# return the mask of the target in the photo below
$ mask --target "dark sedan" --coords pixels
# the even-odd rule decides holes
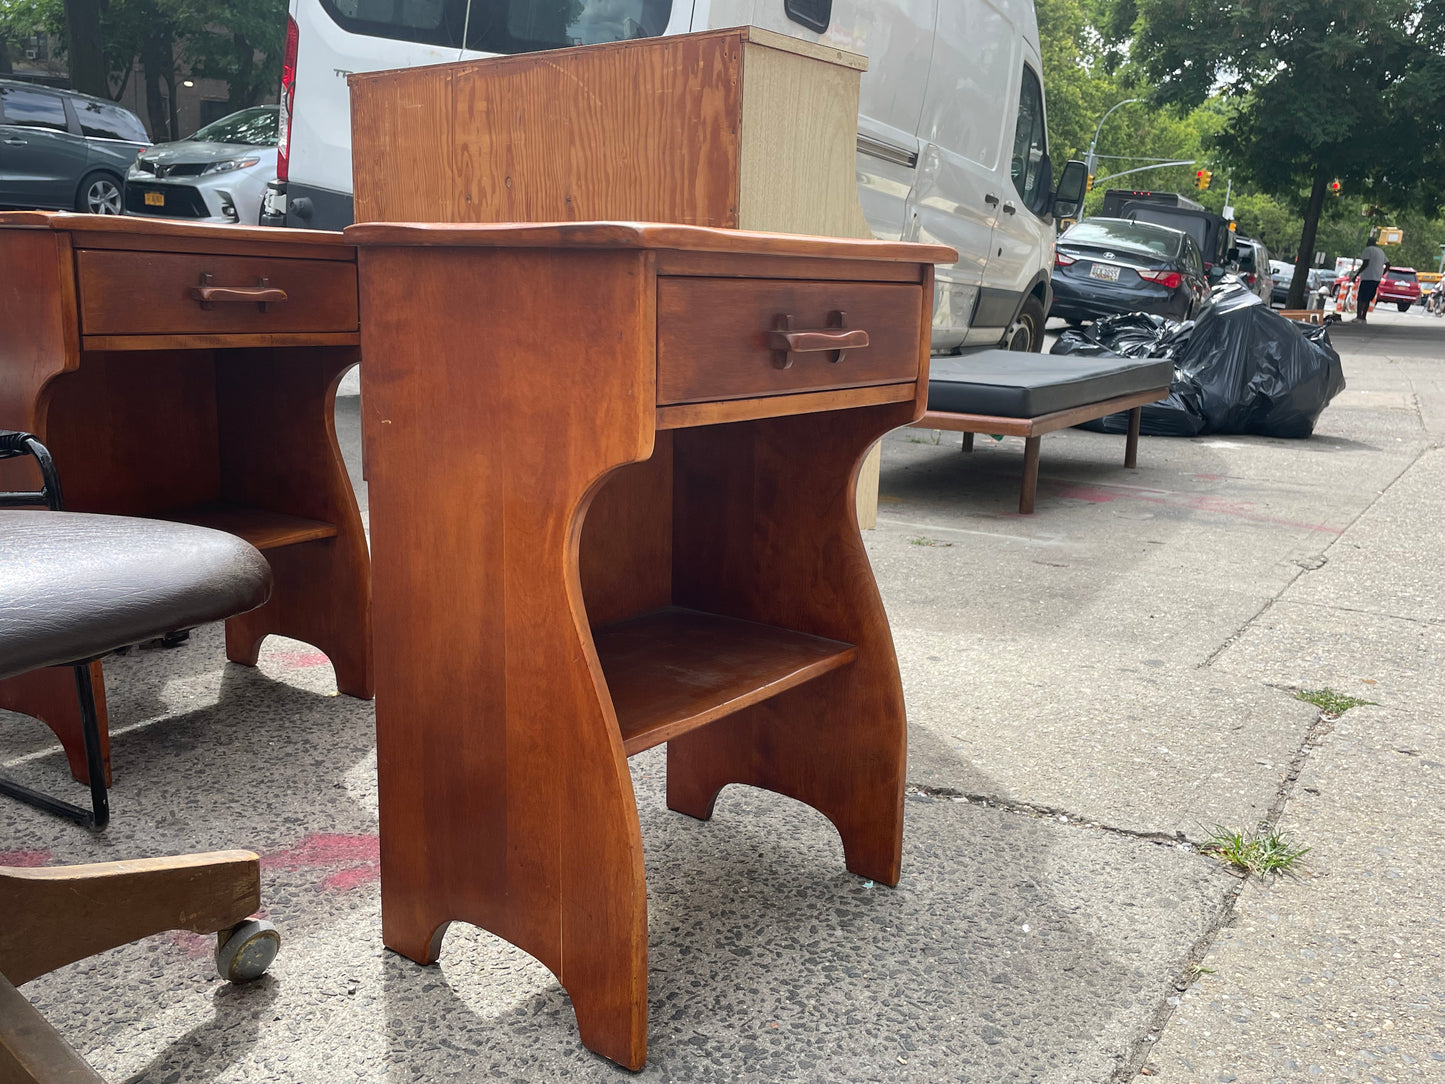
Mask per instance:
[[[1210,295],[1201,251],[1191,236],[1179,230],[1143,222],[1108,218],[1087,218],[1069,228],[1058,238],[1052,280],[1054,299],[1049,315],[1078,324],[1108,315],[1136,312],[1152,313],[1180,321],[1192,318]]]

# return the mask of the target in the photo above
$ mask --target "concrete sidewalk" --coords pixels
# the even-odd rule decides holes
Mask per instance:
[[[1445,321],[1378,311],[1368,328],[1332,331],[1350,382],[1310,440],[1145,438],[1135,472],[1120,466],[1120,438],[1070,430],[1045,438],[1036,515],[1015,514],[1021,444],[980,439],[966,457],[956,435],[904,429],[884,441],[879,526],[867,539],[893,627],[909,705],[911,743],[903,883],[889,891],[846,874],[835,831],[816,813],[776,796],[731,786],[706,825],[665,810],[660,749],[632,760],[648,866],[651,969],[648,1080],[1081,1082],[1445,1079],[1445,938],[1442,922],[1445,588],[1439,571],[1445,545]],[[119,1081],[627,1080],[631,1075],[581,1048],[567,998],[544,967],[487,933],[453,924],[437,967],[421,968],[384,950],[380,939],[372,705],[337,696],[328,663],[308,646],[272,639],[256,671],[224,665],[218,627],[174,651],[141,650],[108,663],[116,780],[113,825],[99,837],[5,801],[0,809],[0,863],[61,863],[244,846],[263,853],[263,901],[287,940],[268,978],[234,989],[212,977],[203,938],[155,937],[36,979],[23,990],[108,1079]],[[1267,886],[1238,880],[1193,847],[1216,825],[1248,830],[1263,820],[1312,848],[1299,875]],[[47,787],[66,788],[62,759],[39,724],[0,715],[3,769]],[[1323,687],[1376,703],[1328,720],[1293,694]],[[341,437],[355,468],[357,401],[337,401]]]

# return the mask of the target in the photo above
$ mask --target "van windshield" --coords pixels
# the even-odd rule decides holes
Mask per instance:
[[[667,26],[673,0],[320,0],[324,11],[343,29],[359,34],[461,49],[463,45],[470,50],[502,55],[658,36]]]

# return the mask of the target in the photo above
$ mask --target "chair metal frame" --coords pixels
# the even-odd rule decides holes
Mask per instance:
[[[107,827],[110,814],[94,693],[90,675],[90,659],[72,662],[82,720],[82,738],[91,795],[91,810],[0,776],[0,792],[40,809],[70,819],[83,826],[98,830]],[[63,498],[58,474],[51,454],[33,434],[0,429],[0,460],[29,455],[37,462],[43,483],[40,490],[0,492],[0,508],[32,508],[40,504],[53,511],[63,511]]]

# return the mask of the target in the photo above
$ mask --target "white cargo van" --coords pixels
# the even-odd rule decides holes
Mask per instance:
[[[751,24],[867,56],[870,65],[861,82],[857,169],[860,203],[871,230],[880,238],[942,242],[962,253],[957,265],[938,269],[933,344],[935,352],[1003,344],[1013,349],[1038,350],[1051,297],[1054,204],[1071,216],[1082,198],[1085,167],[1070,165],[1055,194],[1047,152],[1038,32],[1032,0],[568,0],[291,0],[283,76],[281,154],[263,224],[338,229],[352,222],[348,74]]]

